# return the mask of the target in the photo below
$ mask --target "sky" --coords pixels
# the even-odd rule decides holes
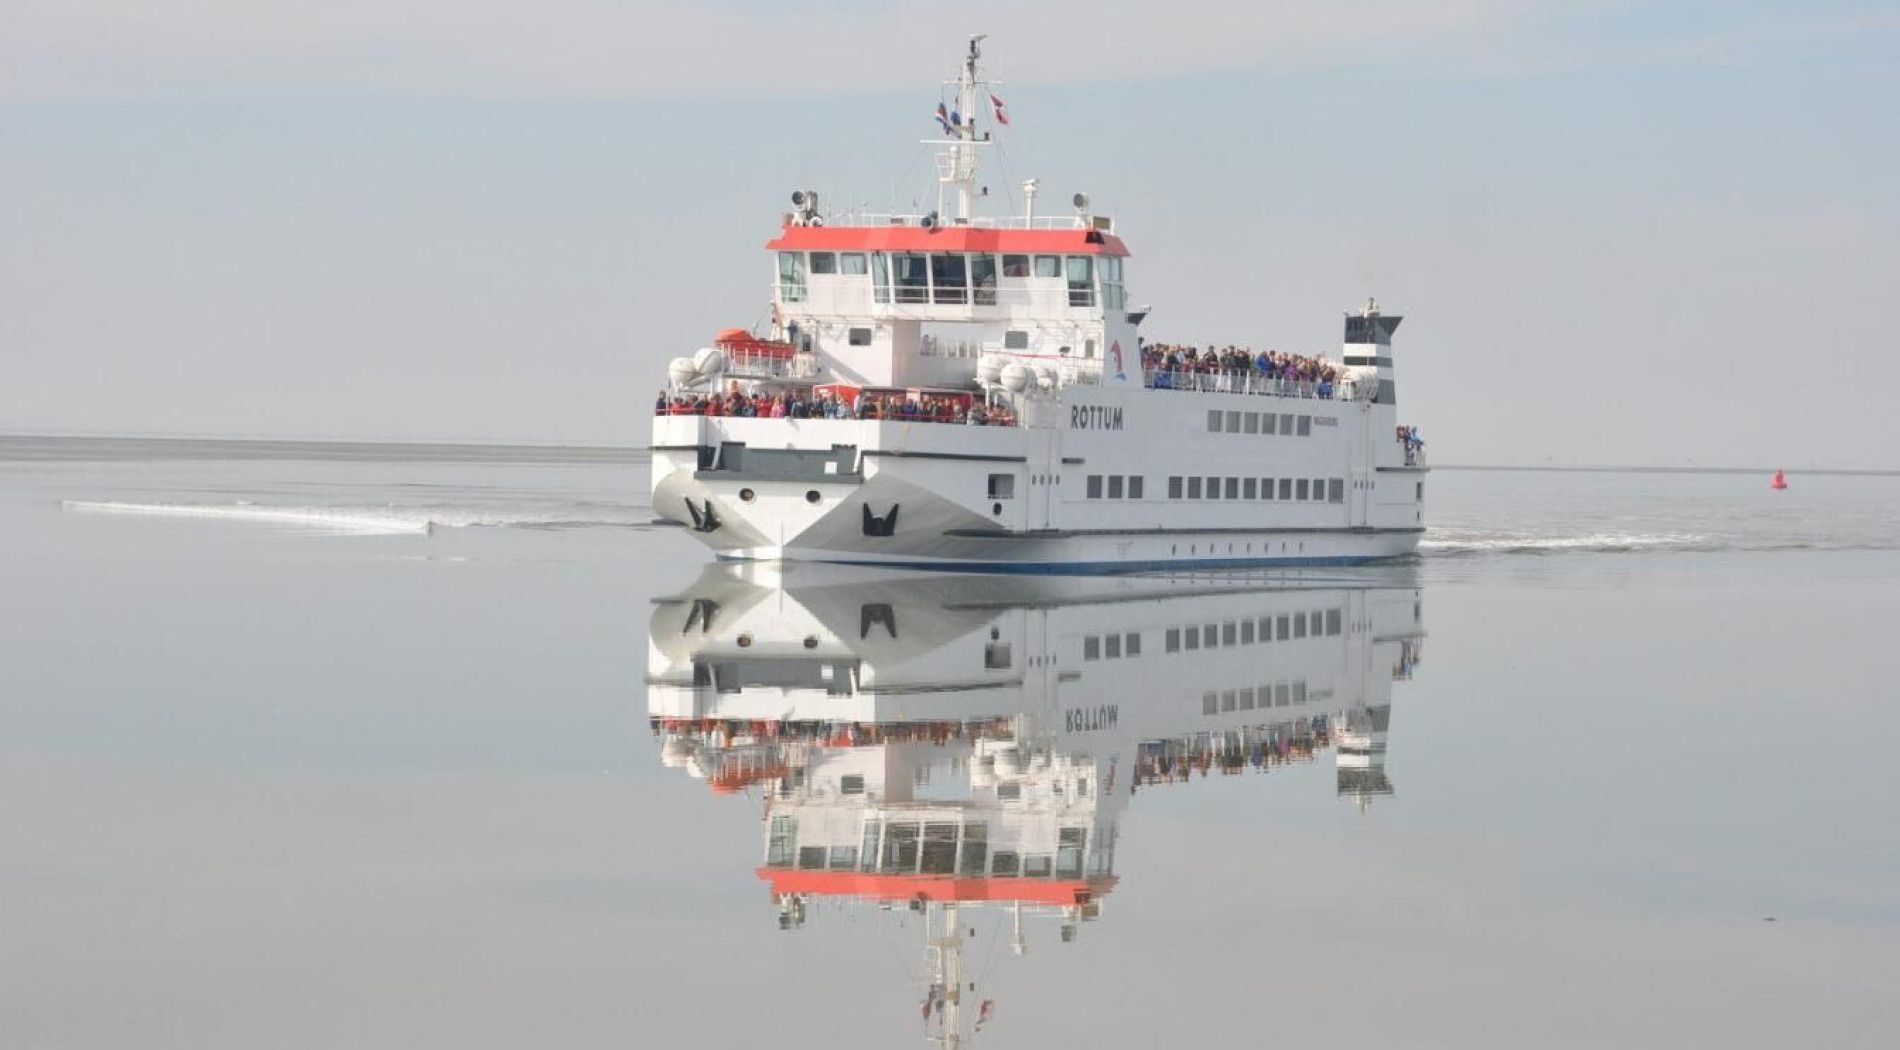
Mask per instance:
[[[1882,309],[1900,277],[1900,4],[1483,0],[1221,3],[876,3],[335,2],[324,4],[11,1],[0,9],[0,432],[299,437],[644,445],[648,405],[668,359],[766,315],[770,238],[792,188],[817,188],[828,206],[906,207],[935,197],[922,137],[967,33],[987,32],[986,63],[1014,117],[983,177],[1002,208],[1024,176],[1038,177],[1047,202],[1084,189],[1130,243],[1130,298],[1153,306],[1149,338],[1311,351],[1338,347],[1340,313],[1372,295],[1407,319],[1395,342],[1404,417],[1420,426],[1438,463],[1900,468],[1879,395],[1900,385]]]

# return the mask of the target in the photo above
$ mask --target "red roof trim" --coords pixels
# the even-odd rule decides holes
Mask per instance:
[[[1118,881],[1113,876],[1087,880],[1052,880],[1002,876],[966,877],[761,868],[755,870],[758,877],[770,883],[773,894],[808,894],[824,896],[850,896],[893,901],[925,898],[935,901],[1016,901],[1062,906],[1079,905],[1109,892]]]
[[[1052,253],[1098,254],[1127,257],[1130,253],[1121,239],[1115,235],[1084,230],[1026,230],[952,226],[929,228],[906,226],[849,227],[841,226],[788,226],[765,247],[775,250],[824,250]]]

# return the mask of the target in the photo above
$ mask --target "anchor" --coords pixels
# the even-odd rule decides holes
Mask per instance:
[[[710,498],[704,501],[703,509],[696,507],[690,498],[685,500],[688,512],[692,519],[692,527],[696,532],[709,533],[719,528],[721,523],[714,512]]]
[[[900,508],[899,504],[894,503],[888,513],[881,517],[874,515],[868,504],[861,505],[862,519],[862,531],[865,536],[886,537],[894,535]]]

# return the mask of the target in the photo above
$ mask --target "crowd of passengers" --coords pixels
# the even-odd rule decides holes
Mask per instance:
[[[925,395],[915,398],[899,393],[860,393],[850,398],[825,393],[811,394],[794,391],[744,393],[735,383],[725,393],[670,395],[662,390],[654,403],[656,415],[698,415],[750,418],[885,419],[912,422],[934,422],[976,425],[1014,426],[1017,421],[1014,412],[1005,407],[976,404],[966,408],[961,398]]]
[[[1334,397],[1341,373],[1325,359],[1277,351],[1254,351],[1236,346],[1199,348],[1189,345],[1146,343],[1141,347],[1141,361],[1148,387],[1165,389],[1236,390],[1251,388],[1254,380],[1267,380],[1277,392],[1326,399]]]
[[[1240,739],[1223,739],[1221,735],[1197,738],[1192,741],[1153,741],[1144,743],[1138,755],[1131,791],[1137,787],[1177,783],[1214,772],[1232,776],[1250,768],[1262,772],[1284,764],[1309,761],[1330,744],[1330,730],[1324,718],[1315,717],[1309,722],[1292,726],[1291,731],[1273,730],[1263,733],[1243,731]]]
[[[979,739],[1004,740],[1014,739],[1014,719],[996,718],[966,721],[931,721],[875,723],[837,720],[772,721],[743,719],[688,719],[651,717],[649,726],[654,736],[686,737],[717,746],[731,746],[753,742],[806,743],[829,747],[850,747],[900,743],[931,743],[939,746]]]

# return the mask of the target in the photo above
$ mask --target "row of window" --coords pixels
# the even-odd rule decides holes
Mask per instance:
[[[1210,649],[1322,636],[1338,636],[1342,628],[1342,611],[1334,609],[1265,616],[1167,629],[1164,634],[1164,650],[1169,653]]]
[[[1087,499],[1142,499],[1144,494],[1144,476],[1102,475],[1089,475],[1086,479],[1085,489]]]
[[[1209,715],[1228,712],[1303,705],[1309,700],[1306,681],[1293,681],[1242,689],[1203,692],[1201,713]]]
[[[1343,503],[1345,494],[1344,478],[1283,478],[1189,477],[1171,476],[1168,480],[1168,495],[1169,499],[1317,501]]]
[[[1122,261],[1119,257],[1086,255],[956,253],[787,251],[777,254],[781,301],[798,303],[806,298],[807,275],[871,276],[876,302],[996,305],[998,279],[1063,280],[1071,306],[1095,306],[1096,278],[1100,278],[1103,306],[1120,310],[1124,304]]]
[[[1312,416],[1301,414],[1209,409],[1207,413],[1207,431],[1213,433],[1258,434],[1290,436],[1311,436]]]
[[[1125,634],[1111,634],[1104,636],[1095,635],[1085,636],[1083,643],[1083,658],[1086,662],[1101,659],[1117,659],[1124,656],[1133,657],[1139,656],[1141,652],[1141,637],[1139,633],[1130,632]]]
[[[772,817],[766,862],[769,867],[894,873],[955,874],[971,877],[991,875],[1075,879],[1083,876],[1087,828],[1059,828],[1055,854],[1025,854],[1015,850],[989,850],[986,824],[894,822],[886,827],[878,820],[865,821],[861,846],[798,846],[796,817],[781,815]]]

